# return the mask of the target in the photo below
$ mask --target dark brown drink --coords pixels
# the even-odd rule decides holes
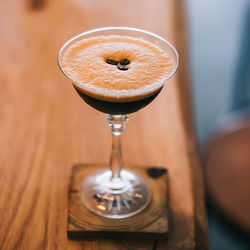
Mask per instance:
[[[73,84],[76,90],[85,102],[94,108],[102,112],[113,115],[118,115],[127,114],[135,112],[149,104],[158,95],[161,90],[165,80],[169,77],[172,71],[172,60],[163,50],[151,43],[141,39],[125,36],[100,36],[81,40],[75,43],[68,48],[63,57],[62,66],[64,73],[73,80]]]
[[[91,106],[96,109],[107,114],[116,115],[129,114],[137,111],[146,106],[152,101],[154,100],[156,96],[160,93],[161,89],[155,93],[150,96],[140,100],[124,102],[118,102],[99,100],[97,99],[89,96],[85,94],[75,87],[75,88],[77,92],[84,101]]]

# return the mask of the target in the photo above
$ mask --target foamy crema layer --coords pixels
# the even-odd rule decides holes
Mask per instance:
[[[70,77],[77,88],[84,93],[92,97],[102,100],[119,102],[123,102],[139,100],[149,96],[158,91],[163,85],[165,80],[169,78],[173,70],[173,60],[161,49],[157,46],[147,41],[127,36],[98,36],[81,40],[70,46],[64,54],[61,65],[64,73]],[[113,59],[119,61],[126,58],[131,62],[127,66],[129,70],[122,70],[118,69],[117,65],[111,65],[106,62],[107,59]]]

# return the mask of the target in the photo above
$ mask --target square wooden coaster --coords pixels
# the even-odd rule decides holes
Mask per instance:
[[[135,172],[142,176],[149,184],[152,192],[152,199],[147,208],[138,214],[129,218],[119,219],[114,219],[104,218],[89,211],[82,203],[80,195],[80,190],[83,178],[89,174],[99,170],[106,169],[106,166],[93,164],[78,164],[73,167],[71,180],[69,189],[68,220],[68,226],[67,230],[68,238],[74,240],[86,240],[109,239],[130,239],[134,238],[139,239],[163,239],[167,238],[168,228],[168,194],[167,171],[165,168],[152,167],[148,168],[137,167],[125,168]]]

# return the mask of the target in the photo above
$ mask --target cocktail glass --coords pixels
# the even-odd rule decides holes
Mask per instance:
[[[112,133],[112,145],[109,169],[93,173],[85,177],[82,183],[81,198],[84,205],[91,211],[101,216],[114,219],[126,218],[134,215],[145,209],[150,202],[152,193],[149,186],[143,178],[134,172],[122,168],[122,155],[120,137],[125,128],[125,123],[128,119],[127,114],[135,112],[149,104],[159,93],[166,82],[173,76],[177,69],[179,60],[177,51],[171,44],[161,37],[155,34],[139,29],[124,27],[106,27],[85,32],[74,37],[65,43],[62,47],[59,53],[58,60],[59,66],[63,73],[73,82],[73,86],[84,101],[94,108],[107,114],[106,118],[109,124],[109,127]],[[81,89],[81,84],[75,81],[63,70],[62,63],[62,59],[64,54],[70,46],[83,39],[99,36],[108,36],[111,35],[128,36],[145,40],[150,42],[156,45],[166,52],[172,60],[172,71],[157,89],[145,97],[139,100],[124,102],[101,100],[90,96]]]

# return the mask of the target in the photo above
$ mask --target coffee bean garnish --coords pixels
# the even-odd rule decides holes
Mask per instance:
[[[121,65],[119,62],[118,67],[118,69],[123,70],[128,70],[128,69],[127,65]]]
[[[117,61],[114,59],[108,59],[107,58],[106,63],[113,65],[118,65],[118,61]]]
[[[130,61],[126,58],[122,58],[124,59],[121,59],[119,63],[122,65],[126,65],[130,64]]]

